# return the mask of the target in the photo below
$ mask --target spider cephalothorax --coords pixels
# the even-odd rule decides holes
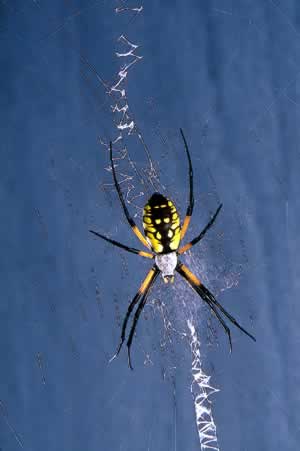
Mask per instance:
[[[164,254],[157,254],[155,257],[155,262],[162,275],[164,282],[167,283],[170,281],[171,283],[174,282],[174,272],[177,266],[178,262],[176,251]]]
[[[223,204],[218,207],[215,213],[199,235],[180,248],[180,244],[188,228],[194,205],[193,188],[193,175],[192,164],[188,147],[183,131],[180,129],[189,165],[189,185],[190,189],[188,206],[182,226],[180,224],[180,219],[174,203],[160,193],[154,193],[150,198],[144,208],[143,215],[143,226],[146,238],[136,225],[127,208],[116,175],[112,154],[112,145],[110,141],[110,158],[115,186],[127,220],[133,231],[139,239],[151,252],[147,252],[132,248],[91,230],[93,234],[120,248],[132,253],[155,260],[154,264],[147,275],[129,306],[123,322],[120,342],[116,353],[114,357],[118,355],[125,340],[125,336],[128,320],[136,304],[138,304],[134,317],[133,324],[127,341],[129,365],[132,370],[130,353],[131,345],[138,320],[146,302],[147,294],[160,272],[165,282],[174,282],[174,271],[178,272],[207,304],[221,324],[228,336],[231,350],[232,346],[230,330],[222,317],[221,313],[243,332],[256,342],[255,338],[240,325],[231,314],[229,314],[197,277],[183,264],[178,260],[178,256],[184,253],[202,239],[214,222]]]

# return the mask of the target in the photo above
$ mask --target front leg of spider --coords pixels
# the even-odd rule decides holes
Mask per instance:
[[[133,368],[131,358],[131,347],[134,334],[138,320],[146,302],[146,297],[147,293],[146,293],[141,300],[135,313],[132,327],[129,336],[127,343],[128,360],[128,364],[131,370],[133,370]]]
[[[125,340],[126,330],[129,318],[134,308],[139,301],[140,302],[135,314],[132,328],[131,329],[127,343],[128,351],[128,360],[129,366],[132,370],[133,368],[131,363],[130,350],[134,334],[137,324],[139,317],[146,302],[146,299],[149,291],[160,271],[158,269],[155,264],[150,270],[141,285],[137,293],[128,307],[126,315],[123,321],[120,342],[118,346],[117,350],[115,354],[111,360],[117,357],[122,347]]]
[[[232,346],[231,333],[229,328],[220,314],[217,309],[215,305],[211,300],[210,297],[206,296],[205,292],[203,290],[201,296],[209,306],[211,310],[218,320],[224,329],[224,330],[228,337],[230,350],[230,353],[232,353]]]
[[[208,305],[215,315],[224,329],[229,338],[230,350],[232,350],[232,344],[231,339],[230,330],[221,316],[218,310],[219,309],[233,324],[254,341],[256,341],[255,337],[243,328],[232,315],[227,312],[223,307],[216,299],[213,295],[195,275],[183,264],[179,262],[176,268],[176,270],[190,285],[197,293]]]

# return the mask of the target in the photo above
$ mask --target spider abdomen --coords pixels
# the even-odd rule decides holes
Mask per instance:
[[[143,226],[147,240],[150,244],[155,253],[159,254],[172,252],[178,249],[180,241],[180,218],[174,203],[169,199],[159,193],[154,193],[148,201],[144,208],[143,215]]]

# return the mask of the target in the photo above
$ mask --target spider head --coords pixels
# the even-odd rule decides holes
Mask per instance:
[[[161,272],[162,273],[162,277],[165,283],[173,283],[174,279],[174,272],[177,265],[177,256],[176,252],[169,252],[171,253],[163,254],[157,254],[155,257],[155,261],[157,266]]]
[[[174,281],[174,275],[166,275],[162,277],[164,278],[163,279],[165,283],[173,283]]]

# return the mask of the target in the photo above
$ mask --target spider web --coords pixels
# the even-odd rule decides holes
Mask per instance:
[[[143,182],[148,184],[154,191],[162,187],[149,150],[130,108],[126,88],[126,83],[129,73],[137,63],[141,61],[143,57],[139,52],[139,45],[131,41],[127,34],[121,34],[117,41],[122,50],[116,51],[116,57],[121,60],[121,65],[115,81],[110,86],[106,85],[107,92],[113,101],[110,106],[116,131],[116,135],[112,141],[114,148],[118,154],[116,167],[119,174],[120,181],[125,191],[125,198],[127,203],[138,209],[137,205],[133,204],[133,200],[144,195],[144,191],[133,195],[135,189],[132,177],[121,169],[121,163],[126,159],[134,170],[137,176],[141,177],[136,168],[134,162],[130,157],[125,139],[129,136],[135,136],[140,146],[147,158],[148,165],[146,183],[144,178]],[[210,377],[205,374],[202,367],[202,360],[200,352],[200,341],[194,323],[192,315],[185,321],[190,334],[183,332],[181,336],[188,338],[191,351],[191,391],[193,398],[196,424],[201,451],[209,449],[219,451],[216,429],[212,413],[212,404],[210,398],[212,394],[217,392],[210,383]],[[167,334],[171,329],[180,334],[173,325],[170,317],[166,314],[164,302],[152,302],[148,304],[159,310],[163,320],[164,328]],[[130,14],[129,25],[143,10],[143,6],[128,7],[126,1],[123,1],[120,6],[115,9],[116,14]],[[101,139],[102,145],[108,150],[109,143]],[[151,362],[150,356],[146,353],[145,364]],[[111,167],[107,168],[111,172]],[[166,341],[162,346],[166,345]],[[175,439],[176,444],[176,431]]]
[[[192,379],[191,390],[194,400],[195,413],[197,429],[202,450],[210,449],[214,451],[219,451],[216,427],[213,417],[212,410],[212,402],[210,399],[211,395],[219,391],[210,384],[210,376],[207,376],[203,370],[200,349],[200,340],[198,336],[194,325],[191,319],[187,319],[187,323],[190,333],[190,343],[192,358]]]
[[[119,68],[112,82],[106,82],[96,70],[87,60],[82,59],[90,71],[95,75],[97,80],[105,90],[109,100],[109,106],[113,127],[113,134],[108,138],[100,137],[100,143],[108,154],[110,138],[112,140],[114,152],[114,163],[126,202],[134,213],[134,217],[141,216],[142,209],[140,203],[147,190],[150,195],[153,191],[161,191],[165,189],[160,182],[159,174],[143,135],[131,108],[127,92],[127,85],[130,74],[134,68],[143,58],[140,52],[139,44],[133,41],[130,36],[130,27],[133,23],[143,12],[143,5],[128,6],[127,1],[123,0],[115,9],[115,14],[125,15],[128,19],[126,29],[117,39],[117,50],[115,54],[118,62]],[[146,309],[152,306],[154,313],[158,312],[161,316],[163,323],[164,336],[160,343],[160,351],[164,352],[172,341],[171,336],[176,335],[187,342],[191,352],[189,359],[191,363],[190,379],[195,415],[195,421],[201,450],[219,450],[216,427],[213,416],[212,395],[219,391],[212,386],[209,375],[204,372],[203,358],[200,351],[201,345],[200,336],[194,324],[199,324],[196,303],[194,311],[186,305],[184,299],[187,295],[186,290],[180,294],[184,309],[176,308],[176,315],[181,316],[181,323],[179,328],[168,311],[167,303],[158,299],[149,300],[146,305]],[[223,287],[219,287],[219,293],[237,285],[242,271],[227,270],[225,276],[222,272]],[[140,170],[129,151],[129,147],[143,153],[146,158],[146,166]],[[207,268],[202,268],[203,264],[188,253],[187,257],[190,261],[191,267],[203,274],[207,274]],[[153,364],[153,359],[150,354],[143,350],[145,355],[144,365]],[[110,181],[102,184],[106,189],[113,191],[115,185]],[[214,279],[218,278],[222,270],[214,268],[212,275]],[[176,366],[169,358],[170,365],[166,372],[171,372]],[[155,126],[157,132],[163,141],[163,135],[157,122]],[[105,168],[111,181],[111,164]],[[211,337],[215,341],[215,333],[210,325]],[[136,180],[143,186],[143,190],[138,190]],[[170,380],[175,388],[174,374]],[[176,299],[180,293],[180,287],[176,292]],[[130,139],[130,147],[126,144]],[[162,299],[166,296],[164,291]],[[192,305],[189,298],[189,305]]]
[[[126,203],[128,204],[134,217],[141,216],[142,211],[141,202],[147,190],[149,195],[156,191],[162,191],[166,188],[161,184],[159,174],[143,135],[134,116],[127,93],[127,85],[130,74],[138,63],[142,61],[139,44],[133,41],[130,35],[130,28],[135,20],[143,13],[143,6],[127,6],[127,0],[122,0],[115,9],[116,16],[122,14],[128,18],[124,32],[118,36],[116,43],[117,47],[115,54],[119,66],[112,82],[107,82],[85,58],[81,57],[82,62],[88,69],[101,87],[105,89],[106,96],[109,100],[109,109],[113,126],[113,132],[106,137],[102,136],[98,139],[108,156],[110,139],[113,143],[114,159],[114,164]],[[150,307],[155,313],[159,313],[163,322],[163,332],[164,336],[160,342],[160,352],[170,353],[171,358],[164,359],[169,362],[169,366],[163,369],[164,379],[173,385],[174,401],[174,411],[178,408],[176,401],[175,375],[171,373],[176,369],[176,358],[171,349],[174,335],[183,339],[190,349],[191,353],[189,357],[191,364],[190,376],[191,382],[190,390],[192,394],[195,414],[195,421],[201,450],[219,450],[216,427],[213,416],[213,408],[211,396],[219,391],[212,386],[210,382],[211,377],[204,372],[204,361],[200,352],[201,344],[199,333],[194,324],[199,324],[198,315],[198,302],[194,307],[194,311],[189,307],[194,304],[189,301],[189,306],[184,303],[187,295],[186,284],[180,296],[179,280],[177,277],[176,290],[176,298],[180,297],[184,308],[176,307],[175,318],[170,314],[167,302],[160,301],[168,296],[165,286],[160,299],[148,300],[145,311]],[[240,273],[230,270],[222,273],[223,287],[219,287],[219,292],[230,289],[238,284]],[[207,268],[203,268],[203,263],[188,252],[187,257],[191,267],[195,269],[195,273],[208,274]],[[137,165],[128,148],[135,149],[146,157],[146,166],[141,169]],[[107,180],[101,185],[105,191],[115,191],[114,185],[111,181],[111,164],[104,169],[109,173]],[[164,143],[170,144],[164,135],[157,120],[154,128]],[[216,341],[216,333],[210,324],[205,324],[205,329],[210,331],[209,341]],[[154,364],[154,360],[150,353],[143,350],[145,355],[144,364]],[[222,269],[213,268],[212,279],[218,279]],[[176,423],[174,419],[174,441],[176,449]],[[144,189],[137,190],[137,180]],[[201,144],[205,137],[204,132],[201,137]],[[215,197],[216,193],[207,194]],[[151,108],[155,104],[151,101]],[[126,144],[130,139],[130,146]]]

